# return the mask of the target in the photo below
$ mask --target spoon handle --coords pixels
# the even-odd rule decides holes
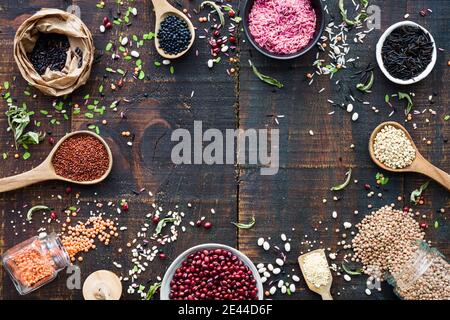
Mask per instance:
[[[331,292],[327,291],[322,293],[321,294],[322,300],[333,300],[333,298],[330,293]]]
[[[152,0],[153,5],[155,12],[159,13],[160,12],[171,11],[173,10],[173,6],[169,4],[167,0]]]
[[[45,166],[41,165],[29,171],[16,175],[0,179],[0,193],[9,191],[17,189],[31,185],[40,182],[53,179],[55,178]]]
[[[425,167],[421,168],[420,172],[427,176],[439,183],[450,191],[450,175],[442,170],[438,168],[430,163]]]

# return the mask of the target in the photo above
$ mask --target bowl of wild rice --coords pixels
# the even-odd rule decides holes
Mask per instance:
[[[303,55],[316,45],[325,27],[323,8],[320,0],[247,0],[244,7],[243,20],[244,29],[249,42],[260,52],[266,56],[274,59],[287,60],[297,58]]]
[[[405,85],[413,84],[422,80],[428,76],[434,68],[437,57],[437,48],[433,37],[429,31],[417,23],[410,21],[401,21],[390,26],[381,36],[376,46],[376,56],[377,62],[381,70],[388,79],[396,84]]]

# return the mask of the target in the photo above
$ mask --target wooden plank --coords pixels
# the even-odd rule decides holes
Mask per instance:
[[[380,1],[373,1],[381,7],[382,30],[376,30],[368,34],[363,44],[353,44],[352,37],[347,41],[352,43],[349,57],[359,57],[356,62],[330,80],[325,76],[319,77],[315,75],[313,84],[309,86],[305,74],[315,71],[311,66],[316,57],[316,49],[299,59],[285,62],[268,59],[260,54],[246,41],[241,46],[241,58],[239,104],[239,123],[241,128],[275,128],[280,130],[280,172],[275,176],[260,176],[258,166],[240,166],[239,209],[240,221],[247,221],[254,215],[257,221],[256,227],[250,231],[242,229],[239,233],[239,248],[257,262],[273,262],[275,258],[272,252],[268,254],[255,245],[259,237],[270,237],[279,244],[282,231],[292,238],[293,250],[289,255],[287,273],[300,273],[296,260],[302,249],[300,244],[306,234],[312,240],[314,248],[323,247],[335,250],[338,237],[334,230],[341,227],[344,220],[355,224],[371,211],[366,207],[370,204],[375,208],[394,202],[399,208],[408,203],[409,193],[427,179],[413,175],[400,175],[386,174],[391,180],[381,199],[376,197],[368,198],[362,186],[366,183],[375,185],[375,173],[382,171],[371,162],[367,148],[368,139],[372,130],[380,123],[387,120],[391,111],[384,101],[385,94],[392,94],[402,90],[415,91],[416,108],[420,110],[428,107],[428,96],[435,90],[438,94],[436,104],[431,107],[438,111],[438,116],[423,115],[415,116],[419,129],[410,131],[417,142],[425,136],[431,138],[434,142],[430,147],[420,141],[419,148],[438,165],[449,172],[448,147],[443,141],[449,134],[449,127],[445,125],[443,117],[448,111],[448,71],[444,55],[440,54],[437,65],[429,79],[407,89],[391,85],[377,67],[375,73],[376,80],[370,95],[358,94],[354,88],[358,80],[350,77],[358,70],[363,69],[370,63],[376,65],[374,53],[377,39],[390,24],[403,19],[403,15],[408,12],[413,20],[417,20],[430,28],[438,43],[448,43],[448,35],[445,29],[446,12],[439,14],[435,11],[431,17],[421,18],[417,12],[425,6],[436,10],[443,5],[439,0],[425,3],[410,1],[398,1],[395,6],[388,6]],[[419,208],[431,225],[437,219],[442,225],[437,229],[429,228],[427,234],[439,250],[448,255],[448,244],[445,215],[435,213],[440,207],[449,210],[449,193],[432,183],[426,194],[426,205]],[[333,292],[336,299],[354,299],[367,298],[364,293],[365,281],[360,277],[348,285],[341,276],[334,279]],[[347,168],[353,168],[353,179],[360,181],[356,184],[339,193],[340,201],[333,201],[330,187],[343,181]],[[284,89],[275,89],[258,80],[247,63],[249,58],[262,73],[282,81]],[[346,104],[352,102],[359,115],[358,122],[352,122],[348,113],[329,104],[327,99]],[[305,289],[302,281],[299,286],[300,293],[288,297],[292,299],[319,298]],[[386,288],[379,294],[372,294],[371,299],[393,299],[392,289]],[[337,1],[327,1],[328,7],[333,16],[339,19]],[[350,88],[362,101],[370,101],[369,105],[351,101],[348,97]],[[398,104],[399,111],[389,120],[404,122],[402,105]],[[332,210],[339,212],[336,220],[331,217]],[[374,113],[370,106],[374,106],[381,111]],[[273,119],[280,114],[279,125]],[[287,298],[278,293],[274,298]],[[403,196],[402,202],[396,201],[399,195]],[[425,117],[430,117],[430,123],[425,123]],[[407,123],[408,128],[412,129],[412,123]],[[358,209],[358,216],[352,213]],[[324,197],[328,203],[323,204]]]
[[[97,250],[84,255],[84,261],[80,264],[83,281],[91,271],[108,268],[126,277],[131,265],[131,256],[126,247],[126,243],[134,238],[147,219],[145,215],[152,210],[151,204],[155,202],[166,210],[174,209],[177,204],[186,214],[183,224],[188,231],[180,235],[180,240],[172,246],[167,246],[163,249],[170,259],[163,261],[156,259],[141,277],[143,283],[155,281],[157,276],[162,276],[170,263],[179,253],[194,245],[207,242],[216,242],[236,246],[236,231],[229,221],[236,220],[236,189],[234,165],[219,167],[203,165],[173,165],[170,156],[171,150],[175,143],[170,140],[171,132],[177,128],[185,128],[192,131],[194,119],[203,121],[204,130],[211,128],[225,129],[235,127],[234,105],[235,101],[234,80],[227,76],[224,67],[219,66],[212,72],[207,67],[208,48],[206,42],[198,41],[186,58],[174,63],[175,74],[171,75],[168,67],[155,68],[153,61],[161,61],[154,51],[153,42],[146,43],[140,52],[144,65],[143,69],[148,76],[143,82],[128,77],[124,88],[112,91],[109,85],[111,79],[119,79],[113,75],[104,77],[106,67],[113,65],[109,56],[103,49],[109,39],[116,40],[122,34],[142,36],[144,32],[153,30],[154,19],[149,1],[136,3],[139,21],[128,28],[114,28],[105,35],[100,34],[98,28],[105,14],[112,17],[115,6],[101,10],[95,9],[95,3],[88,1],[74,1],[81,9],[82,18],[93,33],[97,53],[104,56],[94,65],[89,82],[70,96],[74,104],[78,103],[85,113],[84,96],[90,95],[90,104],[95,98],[108,108],[113,100],[128,99],[120,103],[118,112],[107,110],[105,115],[91,120],[79,115],[73,115],[70,130],[86,129],[89,124],[99,125],[101,134],[111,146],[114,156],[114,165],[111,175],[106,181],[95,187],[73,187],[73,193],[80,192],[79,205],[81,210],[76,220],[83,220],[88,217],[96,199],[104,204],[111,202],[116,203],[122,198],[128,199],[130,211],[119,216],[119,223],[128,227],[109,247],[99,246]],[[68,290],[65,284],[66,274],[61,274],[58,280],[25,297],[45,299],[81,299],[81,292],[77,290]],[[29,188],[13,193],[21,195],[20,201],[12,201],[5,205],[5,212],[14,207],[19,207],[34,194]],[[4,286],[3,298],[19,298],[6,274],[3,274]],[[197,222],[202,216],[213,223],[211,231],[189,226],[190,221]],[[134,136],[132,148],[126,143],[131,140],[121,136],[121,131],[130,131]],[[114,63],[114,68],[120,67],[131,72],[133,63]],[[150,198],[145,190],[139,197],[132,192],[143,188],[152,191],[155,196]],[[37,231],[31,227],[19,240],[25,239]],[[126,295],[127,283],[124,283],[124,299],[137,299],[136,295]],[[17,242],[17,237],[1,245],[5,249]],[[6,225],[2,229],[4,240],[10,233],[10,227]],[[101,97],[97,89],[103,83],[105,96]],[[112,265],[113,260],[124,266],[119,270]],[[114,216],[114,208],[101,209]],[[61,202],[65,205],[74,204],[70,198]],[[48,153],[49,147],[42,147],[42,154]],[[125,250],[121,255],[117,251],[119,246]],[[120,112],[125,112],[126,118],[120,118]],[[198,6],[200,2],[196,1],[189,6]],[[107,125],[100,124],[103,119],[107,120]],[[32,187],[45,189],[47,185]],[[191,208],[186,207],[188,203],[192,204]],[[211,213],[213,207],[217,213]],[[11,19],[10,11],[7,16]],[[63,184],[59,184],[60,191]]]

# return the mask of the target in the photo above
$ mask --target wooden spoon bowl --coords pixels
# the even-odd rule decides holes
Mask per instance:
[[[51,180],[58,180],[65,181],[70,183],[86,185],[91,185],[96,184],[104,180],[108,176],[112,169],[113,159],[111,151],[105,140],[98,135],[90,131],[77,131],[66,135],[55,145],[45,160],[37,167],[29,171],[16,175],[0,179],[0,193],[17,189],[41,182]],[[98,179],[87,181],[76,181],[58,175],[55,171],[52,161],[54,154],[62,143],[69,138],[76,135],[89,135],[94,137],[100,141],[105,147],[107,151],[109,159],[109,166],[103,175]]]
[[[156,17],[155,22],[155,44],[158,54],[164,58],[169,59],[175,59],[180,57],[184,55],[192,46],[195,39],[195,29],[190,19],[181,11],[175,8],[171,5],[165,0],[152,0],[155,12]],[[160,46],[158,35],[161,23],[168,15],[173,15],[178,17],[185,21],[188,27],[191,34],[191,39],[189,44],[187,48],[183,51],[175,55],[166,53]]]
[[[318,249],[311,251],[298,257],[298,262],[306,283],[309,289],[314,292],[320,295],[321,295],[322,299],[325,300],[333,300],[333,297],[332,297],[330,292],[333,278],[332,277],[331,271],[328,269],[329,274],[327,283],[325,285],[318,287],[308,280],[308,279],[305,275],[305,258],[309,255],[313,254],[314,253],[318,253],[323,256],[323,260],[327,261],[326,255],[324,249]]]
[[[381,123],[381,124],[375,128],[370,137],[369,142],[369,150],[370,156],[373,162],[383,169],[387,171],[399,173],[411,172],[420,173],[429,177],[439,183],[443,186],[450,190],[450,175],[433,165],[427,160],[422,156],[409,133],[401,124],[391,121]],[[402,130],[410,141],[413,147],[416,151],[416,156],[412,163],[408,166],[404,168],[393,169],[387,166],[380,161],[375,157],[374,144],[376,136],[384,127],[390,125],[398,129]]]

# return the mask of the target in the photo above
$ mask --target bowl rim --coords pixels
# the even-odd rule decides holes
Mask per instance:
[[[385,76],[392,82],[402,85],[408,85],[412,84],[417,83],[427,77],[431,72],[433,70],[437,60],[437,48],[436,43],[431,33],[425,28],[419,24],[413,21],[400,21],[393,24],[387,29],[384,32],[381,36],[376,45],[376,57],[377,63],[379,67]],[[415,26],[420,28],[429,35],[431,40],[433,43],[433,47],[432,60],[424,71],[415,77],[411,79],[407,80],[402,80],[394,77],[385,69],[384,65],[381,53],[382,53],[382,48],[386,39],[391,32],[402,26]]]
[[[325,27],[324,9],[321,0],[316,1],[312,0],[310,1],[317,5],[319,10],[322,17],[320,25],[316,25],[315,31],[318,31],[316,35],[310,42],[310,43],[299,51],[295,53],[287,55],[279,55],[271,52],[261,47],[256,43],[251,34],[249,27],[248,15],[255,0],[246,0],[243,11],[243,23],[244,31],[248,40],[252,45],[256,49],[261,53],[266,56],[273,59],[282,60],[288,60],[295,59],[305,54],[311,50],[318,42],[324,31]],[[318,14],[316,11],[316,18]],[[313,8],[316,9],[316,7]]]
[[[190,248],[181,253],[170,265],[166,271],[161,283],[160,296],[160,300],[169,300],[170,286],[170,282],[172,279],[176,269],[178,268],[188,255],[196,251],[207,249],[223,249],[227,250],[231,252],[235,255],[251,270],[256,281],[256,285],[258,290],[258,300],[263,300],[264,296],[264,293],[262,281],[258,271],[256,267],[250,259],[244,254],[240,251],[232,247],[223,244],[215,243],[205,243],[203,244],[197,245]]]

